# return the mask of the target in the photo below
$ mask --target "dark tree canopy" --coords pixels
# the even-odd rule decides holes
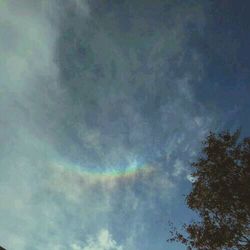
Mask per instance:
[[[201,156],[197,161],[192,164],[194,171],[193,175],[192,191],[187,195],[186,200],[188,207],[197,212],[200,218],[199,222],[194,222],[184,225],[185,236],[175,229],[172,231],[172,238],[167,240],[180,242],[187,245],[188,249],[210,250],[227,249],[250,250],[250,137],[239,141],[239,131],[232,134],[228,132],[218,133],[220,134],[210,133],[204,142]]]

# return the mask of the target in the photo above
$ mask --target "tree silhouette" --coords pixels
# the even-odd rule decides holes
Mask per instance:
[[[223,132],[218,134],[210,133],[204,142],[201,157],[191,165],[194,168],[192,188],[191,192],[186,196],[186,202],[188,207],[198,213],[200,220],[192,223],[182,225],[186,235],[179,232],[173,226],[171,231],[172,236],[167,242],[175,241],[180,242],[186,245],[187,249],[210,250],[225,249],[250,250],[250,138],[245,138],[239,142],[240,132],[236,131],[235,133]]]

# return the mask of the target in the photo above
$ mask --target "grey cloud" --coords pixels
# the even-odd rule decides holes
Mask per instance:
[[[81,243],[87,240],[86,234],[95,235],[103,228],[108,228],[108,232],[126,249],[133,250],[142,247],[137,239],[151,234],[149,225],[155,215],[162,215],[165,208],[171,209],[170,202],[177,190],[175,178],[187,174],[173,168],[178,153],[179,161],[185,163],[188,157],[193,155],[197,144],[212,123],[209,113],[202,107],[197,106],[193,93],[192,79],[200,74],[200,62],[188,49],[185,33],[186,22],[203,23],[203,9],[194,5],[172,6],[167,19],[171,19],[166,27],[162,24],[156,27],[149,11],[138,17],[137,13],[142,8],[140,0],[131,14],[129,29],[115,13],[122,12],[123,8],[117,6],[115,10],[105,9],[102,3],[95,2],[88,5],[85,1],[45,1],[39,2],[25,1],[9,1],[0,9],[2,24],[0,35],[3,41],[0,46],[1,58],[0,78],[1,82],[0,118],[1,157],[0,161],[1,173],[1,201],[0,210],[2,234],[0,240],[10,249],[33,249],[34,244],[40,249],[65,249],[76,242],[80,241],[75,247],[84,247]],[[152,165],[154,171],[148,175],[136,175],[128,181],[124,180],[102,182],[90,180],[76,172],[61,168],[57,168],[52,164],[59,162],[93,168],[124,167],[133,160]],[[148,2],[148,8],[154,7]],[[178,16],[174,16],[177,10]]]

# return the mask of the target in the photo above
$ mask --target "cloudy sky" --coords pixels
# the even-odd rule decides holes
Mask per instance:
[[[237,2],[232,0],[211,1],[175,0],[103,0],[0,0],[0,176],[0,244],[10,250],[161,250],[166,249],[181,250],[186,248],[177,244],[167,245],[169,219],[177,225],[194,219],[194,214],[185,207],[183,195],[188,193],[191,187],[189,175],[192,170],[189,165],[199,154],[201,142],[209,131],[232,130],[241,127],[243,135],[250,135],[250,100],[249,11],[246,1]]]

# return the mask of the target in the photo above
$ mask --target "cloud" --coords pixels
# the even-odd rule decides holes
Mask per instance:
[[[192,6],[175,6],[174,9],[179,13],[177,18],[169,12],[172,25],[151,26],[152,18],[146,8],[125,11],[122,19],[117,13],[123,12],[123,6],[111,8],[97,8],[99,4],[104,7],[102,3],[81,1],[51,1],[13,0],[4,2],[0,9],[1,20],[0,71],[0,137],[1,199],[0,210],[1,230],[0,241],[9,249],[58,249],[63,250],[73,242],[81,242],[83,235],[97,235],[84,240],[85,244],[74,244],[72,248],[84,250],[145,249],[147,240],[141,243],[140,238],[149,239],[155,224],[155,217],[162,218],[165,211],[171,209],[170,205],[178,189],[178,184],[187,173],[183,170],[188,157],[193,156],[198,143],[212,123],[210,116],[206,109],[196,103],[192,82],[196,75],[200,76],[201,62],[190,52],[187,57],[188,46],[186,42],[185,29],[187,20],[198,23],[203,21],[202,9]],[[133,161],[150,166],[150,170],[127,178],[96,178],[76,172],[77,166],[94,170],[124,169]],[[131,20],[131,31],[126,34],[127,25],[124,20]],[[156,225],[163,231],[163,221]],[[154,32],[150,32],[153,26]]]
[[[50,96],[57,97],[57,67],[53,60],[54,48],[56,37],[56,32],[50,24],[41,2],[25,1],[4,1],[1,5],[0,11],[1,19],[1,42],[0,51],[1,55],[0,64],[0,89],[1,93],[0,102],[0,125],[1,155],[0,159],[1,177],[1,190],[0,194],[1,202],[0,208],[1,226],[1,244],[5,245],[7,249],[27,249],[35,240],[30,239],[36,230],[38,231],[45,227],[38,218],[48,218],[54,223],[52,203],[48,205],[48,199],[44,198],[47,170],[48,158],[54,154],[53,146],[48,143],[48,134],[40,132],[38,124],[46,124],[48,108],[52,114],[58,103]],[[47,211],[38,209],[40,203],[45,209],[47,205]]]
[[[74,244],[71,246],[73,250],[123,250],[123,247],[118,245],[116,241],[114,240],[113,240],[112,236],[108,230],[104,229],[102,229],[97,236],[98,237],[89,237],[86,244],[82,247],[78,246],[80,245]]]

